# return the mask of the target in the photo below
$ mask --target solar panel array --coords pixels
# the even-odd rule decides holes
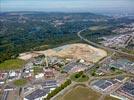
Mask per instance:
[[[92,85],[104,91],[106,89],[114,84],[115,84],[119,81],[116,80],[110,79],[106,80],[99,80],[97,81]]]
[[[34,100],[38,98],[42,97],[49,93],[50,90],[48,89],[38,89],[36,90],[30,94],[25,97],[26,99],[30,100]]]
[[[67,72],[71,71],[74,67],[84,68],[88,68],[89,67],[84,64],[80,63],[72,62],[72,63],[65,65],[64,69],[62,69],[66,72]]]
[[[25,98],[27,98],[29,100],[34,100],[38,98],[44,97],[46,95],[50,92],[52,88],[56,88],[58,85],[56,84],[58,84],[56,80],[44,80],[46,81],[42,82],[41,86],[43,87],[40,89],[38,89],[29,94],[30,95],[25,96]]]
[[[47,80],[45,81],[41,84],[43,88],[56,88],[58,83],[57,82],[56,80]]]
[[[134,96],[134,83],[128,82],[126,82],[121,88],[121,90],[128,94],[132,96]]]

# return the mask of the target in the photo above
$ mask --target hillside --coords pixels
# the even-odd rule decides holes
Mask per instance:
[[[106,18],[108,18],[101,15],[98,15],[90,13],[51,13],[33,12],[12,12],[8,13],[1,13],[0,16],[0,62],[1,62],[7,59],[18,56],[19,53],[34,50],[43,50],[61,45],[69,43],[73,43],[78,42],[80,41],[76,34],[76,32],[77,32],[82,29],[98,23],[98,18],[102,23]],[[97,19],[97,23],[96,21]]]

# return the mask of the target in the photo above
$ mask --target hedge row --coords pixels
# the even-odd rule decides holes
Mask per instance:
[[[71,84],[71,80],[69,79],[67,80],[62,84],[60,84],[62,85],[58,87],[48,94],[48,95],[45,100],[50,100],[50,98],[52,98],[54,96],[66,87]]]

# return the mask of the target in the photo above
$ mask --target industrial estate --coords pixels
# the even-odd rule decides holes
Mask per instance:
[[[134,0],[0,0],[0,100],[134,100],[134,8]]]
[[[36,51],[21,53],[18,58],[14,62],[18,61],[18,65],[23,65],[12,69],[12,67],[3,68],[2,66],[6,66],[7,62],[1,63],[0,80],[0,88],[2,100],[15,100],[16,98],[20,99],[29,100],[43,100],[41,99],[48,100],[50,99],[55,100],[73,100],[74,97],[82,100],[90,100],[88,99],[97,100],[133,100],[134,96],[134,65],[133,56],[129,59],[128,55],[124,54],[114,51],[110,51],[97,48],[92,46],[85,43],[78,43],[74,44],[70,44],[55,48],[42,51]],[[18,66],[12,63],[7,66]],[[78,96],[81,95],[81,97]],[[124,40],[125,41],[126,37]]]

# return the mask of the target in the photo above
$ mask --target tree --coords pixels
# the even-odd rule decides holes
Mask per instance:
[[[45,99],[46,100],[50,100],[50,98],[51,98],[55,95],[66,87],[71,84],[71,80],[70,79],[66,80],[63,84],[60,84],[62,85],[58,87],[50,93],[48,95]]]
[[[115,71],[117,69],[114,67],[109,68],[113,71]]]

